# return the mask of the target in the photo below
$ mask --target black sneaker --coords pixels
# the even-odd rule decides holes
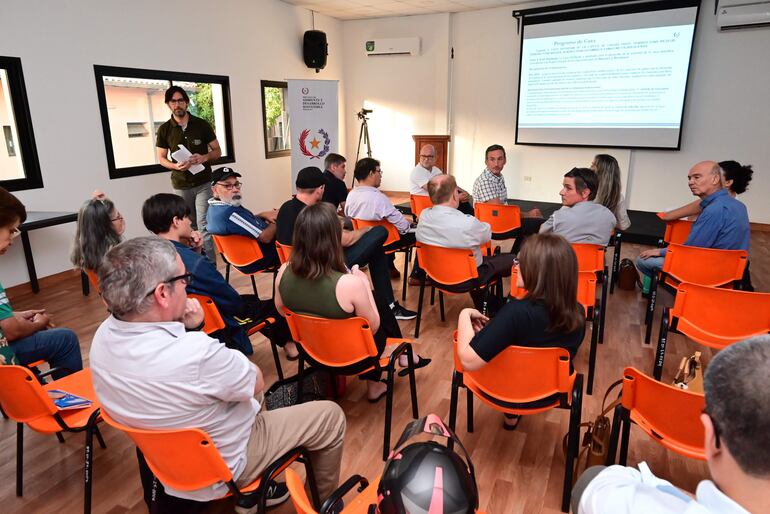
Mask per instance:
[[[281,504],[289,499],[290,494],[288,488],[285,483],[272,480],[267,484],[266,497],[266,507],[271,507]],[[256,514],[258,510],[258,496],[252,493],[243,496],[238,499],[235,510],[238,514]]]
[[[392,309],[395,319],[400,320],[411,320],[417,317],[417,313],[409,310],[400,305],[396,302],[393,306]]]

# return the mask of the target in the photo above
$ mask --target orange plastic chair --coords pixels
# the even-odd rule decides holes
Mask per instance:
[[[684,219],[666,221],[666,227],[663,239],[663,243],[668,244],[683,244],[689,236],[693,223],[694,222]],[[658,216],[661,217],[663,213],[658,213]]]
[[[204,324],[202,331],[209,335],[216,338],[218,331],[225,329],[226,325],[214,302],[210,297],[203,295],[189,293],[187,298],[194,298],[198,300],[204,312]],[[246,333],[248,337],[264,329],[268,326],[275,323],[275,318],[268,317],[263,320],[246,328]],[[269,339],[273,356],[279,380],[283,380],[284,377],[277,346]]]
[[[663,446],[683,456],[705,461],[704,431],[700,416],[705,406],[704,395],[659,382],[632,367],[627,367],[624,371],[622,390],[622,403],[616,407],[612,428],[607,465],[612,464],[615,458],[620,424],[622,429],[619,464],[626,466],[631,422],[635,423],[654,440]]]
[[[351,376],[357,376],[374,369],[383,368],[387,371],[387,388],[383,448],[383,460],[387,459],[389,453],[393,403],[394,375],[397,361],[400,355],[405,354],[409,363],[408,370],[413,418],[419,418],[416,385],[413,364],[413,352],[410,339],[388,338],[386,344],[399,344],[389,357],[380,358],[368,320],[361,317],[355,317],[340,319],[330,319],[296,313],[285,308],[286,318],[293,338],[297,345],[299,353],[298,372],[301,382],[306,361],[310,366],[325,368],[336,374]],[[302,387],[298,394],[302,395]]]
[[[695,247],[671,243],[667,249],[662,270],[652,278],[645,320],[646,328],[645,343],[650,344],[651,333],[658,287],[661,283],[674,294],[679,284],[684,282],[713,287],[725,287],[729,288],[738,287],[742,281],[744,270],[748,261],[748,253],[744,250],[727,250]]]
[[[87,269],[81,270],[87,277],[88,281],[97,293],[97,294],[101,294],[101,292],[98,281],[98,276],[95,270]]]
[[[415,219],[419,218],[420,213],[427,208],[431,208],[433,205],[428,195],[416,195],[412,194],[410,197],[410,206],[412,214]]]
[[[496,410],[507,414],[526,415],[537,414],[556,408],[570,409],[568,442],[562,500],[562,512],[568,512],[574,469],[574,463],[579,451],[579,428],[582,412],[583,375],[575,372],[570,373],[570,357],[568,351],[562,348],[535,348],[512,346],[507,348],[478,371],[465,371],[457,353],[457,332],[454,336],[454,351],[455,369],[453,373],[450,407],[449,424],[453,431],[456,425],[459,388],[466,387],[467,411],[467,432],[473,433],[473,397],[477,396],[481,401]]]
[[[678,285],[674,305],[671,309],[664,308],[656,353],[653,375],[657,380],[661,379],[669,330],[683,334],[700,344],[719,350],[729,345],[757,335],[770,334],[770,293],[749,292],[684,283]]]
[[[474,203],[474,213],[476,218],[483,222],[490,223],[492,234],[492,240],[504,240],[518,237],[520,226],[521,228],[521,216],[519,206],[513,205],[486,203]]]
[[[293,469],[289,468],[285,471],[286,484],[289,490],[297,514],[309,514],[326,513],[346,494],[356,487],[360,494],[348,502],[340,514],[367,514],[369,506],[378,502],[377,490],[379,483],[379,477],[370,484],[367,479],[359,475],[353,475],[347,480],[324,502],[319,511],[315,509],[307,496],[303,483],[299,475]]]
[[[415,327],[415,338],[419,337],[423,304],[424,292],[426,281],[430,279],[430,285],[439,290],[440,313],[441,321],[445,321],[443,294],[462,294],[491,285],[477,283],[478,273],[472,250],[468,249],[450,248],[439,247],[417,242],[416,247],[418,259],[422,268],[425,272],[421,280],[418,305],[418,312]]]
[[[276,239],[275,244],[280,263],[283,264],[289,261],[291,255],[292,247],[291,245],[284,245],[280,243]]]
[[[577,256],[579,272],[586,271],[595,273],[597,279],[597,283],[602,285],[600,308],[600,314],[598,326],[598,343],[603,345],[604,339],[604,331],[607,306],[608,278],[608,271],[605,261],[605,247],[600,245],[580,243],[573,243],[572,246]]]
[[[401,236],[395,226],[386,220],[377,220],[377,221],[352,218],[352,224],[355,229],[359,229],[369,227],[382,226],[387,230],[388,236],[383,245],[383,247],[399,242],[401,238]],[[409,244],[384,252],[387,254],[392,254],[398,252],[404,252],[404,267],[402,275],[403,280],[402,289],[402,300],[406,301],[407,284],[408,266],[411,261],[412,249],[415,245]]]
[[[85,369],[44,385],[40,383],[29,368],[21,366],[4,365],[0,367],[0,405],[5,413],[17,423],[16,496],[23,496],[23,441],[25,424],[34,431],[46,434],[56,434],[60,442],[64,442],[61,432],[85,432],[84,493],[84,512],[88,514],[91,510],[93,438],[95,434],[101,447],[106,447],[97,426],[100,416],[100,406],[93,388],[90,369]],[[48,396],[47,391],[57,389],[91,400],[92,404],[88,407],[80,409],[58,410],[52,399]]]
[[[240,273],[250,276],[254,294],[258,295],[255,279],[255,274],[266,272],[273,272],[273,298],[275,287],[275,277],[278,270],[278,266],[272,266],[263,268],[251,273],[246,273],[237,268],[248,266],[264,258],[264,255],[256,240],[250,237],[238,235],[213,235],[214,243],[218,251],[226,263],[226,280],[229,284],[230,271],[231,265],[236,267]]]
[[[143,429],[133,428],[118,422],[104,411],[101,415],[107,424],[126,434],[136,445],[142,453],[150,469],[158,480],[165,486],[181,491],[192,491],[224,482],[230,491],[225,497],[233,496],[241,497],[249,493],[255,493],[259,499],[258,513],[265,513],[265,496],[268,482],[282,472],[293,462],[304,463],[311,486],[311,491],[318,504],[318,497],[312,468],[307,450],[301,447],[291,450],[269,465],[260,477],[240,489],[236,484],[231,472],[209,435],[203,430],[196,428],[164,429]]]

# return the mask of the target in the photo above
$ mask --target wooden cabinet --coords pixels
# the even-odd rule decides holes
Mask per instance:
[[[415,143],[415,165],[419,163],[420,148],[427,143],[433,145],[436,151],[436,161],[434,165],[446,173],[448,172],[448,144],[452,137],[448,135],[414,135],[412,136]]]

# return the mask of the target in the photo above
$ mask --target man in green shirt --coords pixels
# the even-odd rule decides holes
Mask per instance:
[[[212,239],[206,228],[206,217],[208,201],[212,194],[210,186],[211,178],[211,168],[209,163],[221,157],[221,149],[213,130],[207,121],[192,115],[187,110],[189,98],[185,90],[178,86],[172,86],[165,91],[165,101],[172,113],[171,118],[158,128],[156,142],[157,157],[161,165],[171,171],[172,186],[177,194],[183,198],[189,207],[194,226],[203,236],[204,250],[208,258],[215,264],[216,258]],[[179,162],[170,155],[179,150],[179,145],[184,146],[192,155],[186,160]],[[201,164],[205,169],[196,173],[191,172],[190,168]]]

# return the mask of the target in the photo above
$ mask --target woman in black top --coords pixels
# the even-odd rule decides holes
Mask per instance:
[[[472,371],[480,369],[509,346],[548,347],[559,347],[567,349],[573,359],[583,339],[585,322],[583,309],[577,301],[577,258],[570,244],[561,236],[551,233],[533,235],[528,238],[519,255],[517,279],[519,287],[529,291],[522,300],[514,299],[504,306],[492,320],[474,309],[466,308],[460,314],[458,322],[458,356],[465,370]],[[516,424],[505,424],[506,428],[513,429]]]

